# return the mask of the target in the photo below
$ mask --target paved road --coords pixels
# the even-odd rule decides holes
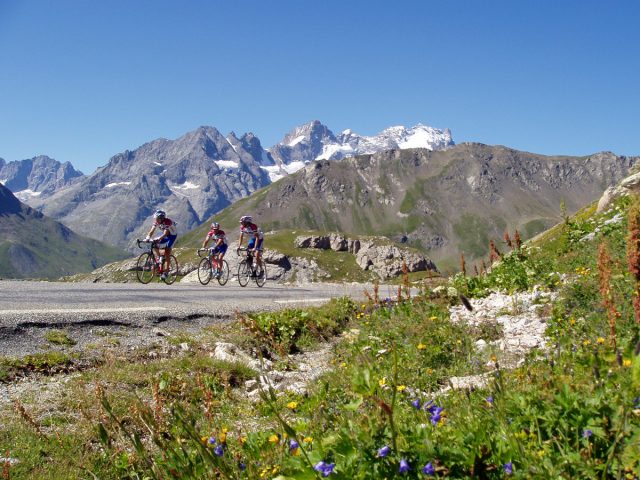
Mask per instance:
[[[272,310],[289,306],[318,305],[332,298],[348,295],[358,299],[364,298],[364,285],[314,284],[302,287],[277,285],[268,283],[262,289],[250,284],[244,289],[231,280],[225,287],[213,283],[207,286],[196,284],[176,284],[169,286],[162,284],[103,284],[18,281],[2,280],[0,284],[0,355],[19,355],[34,352],[46,345],[46,330],[62,329],[80,343],[89,343],[105,333],[126,332],[127,337],[134,331],[136,336],[153,337],[158,327],[193,331],[216,322],[228,320],[238,311]]]

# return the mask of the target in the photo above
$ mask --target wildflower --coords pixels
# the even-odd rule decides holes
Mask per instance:
[[[378,383],[380,387],[384,387],[386,384],[386,377],[381,378],[378,382]]]
[[[624,359],[623,362],[623,366],[626,367],[631,367],[632,363],[633,362],[629,359]]]
[[[347,365],[346,362],[342,362],[340,365],[341,368],[346,368]]]
[[[279,438],[278,435],[274,434],[270,436],[268,440],[270,443],[274,443],[274,444],[279,442]]]
[[[503,465],[503,467],[506,474],[507,475],[512,475],[513,471],[513,466],[512,462],[508,462]]]
[[[289,446],[290,450],[295,450],[299,448],[299,444],[296,440],[292,439]]]
[[[590,438],[593,434],[592,430],[590,429],[585,429],[582,434],[582,437],[586,439]]]
[[[246,464],[243,462],[239,462],[238,464],[238,468],[242,471],[244,471],[246,468]]]
[[[489,395],[491,396],[489,396],[485,399],[488,404],[492,405],[494,403],[494,399],[493,396]]]
[[[420,399],[416,399],[412,401],[411,404],[413,407],[419,410],[421,406],[420,401]]]
[[[294,410],[296,409],[298,405],[297,402],[293,401],[287,404],[287,408],[292,409],[290,410]]]
[[[314,471],[315,470],[321,473],[323,477],[325,477],[329,476],[329,474],[333,473],[333,471],[335,467],[335,463],[332,463],[328,464],[323,461],[319,461],[314,467]]]
[[[405,473],[409,471],[410,469],[409,463],[404,458],[400,460],[399,473]]]
[[[200,438],[202,444],[206,444],[208,440],[208,437],[206,436],[202,436],[201,439]]]
[[[427,348],[423,343],[419,343],[417,346],[418,351],[419,350],[423,350]]]
[[[212,436],[208,438],[208,442],[211,446],[212,445],[216,444],[216,439]]]
[[[249,439],[245,436],[242,436],[241,438],[240,436],[240,442],[243,446],[247,441]]]
[[[431,374],[435,371],[431,368],[427,368],[427,374]]]
[[[404,385],[398,385],[396,388],[398,392],[402,392],[408,388]]]
[[[303,443],[311,444],[313,442],[313,438],[308,436],[303,439]]]
[[[391,449],[390,447],[385,445],[384,447],[380,448],[377,452],[377,456],[383,458],[387,456],[391,451]]]
[[[434,321],[438,319],[438,317],[436,316],[431,316],[429,319],[429,320]]]
[[[605,343],[605,339],[602,337],[598,337],[597,342],[597,343],[601,345]]]
[[[224,448],[222,445],[218,445],[214,450],[214,454],[219,457],[223,456],[224,452]]]
[[[430,462],[429,462],[421,469],[422,473],[426,475],[433,476],[435,473],[435,469],[432,463]]]
[[[569,321],[570,325],[572,325],[572,326],[576,324],[576,320],[572,317]]]
[[[442,413],[445,409],[436,405],[432,405],[428,408],[424,408],[426,409],[430,412],[431,416],[430,420],[432,424],[434,426],[438,424],[438,423],[441,419]]]
[[[492,362],[496,362],[497,360],[497,359],[496,355],[491,355],[490,359]]]
[[[640,408],[640,396],[633,398],[634,408],[635,409],[636,409]]]
[[[227,435],[226,431],[223,430],[220,434],[218,438],[219,442],[222,444],[226,443]]]
[[[588,339],[586,339],[583,341],[583,345],[586,346],[590,345],[591,343],[592,342]]]

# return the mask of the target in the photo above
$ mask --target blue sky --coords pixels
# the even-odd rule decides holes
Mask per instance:
[[[0,157],[10,161],[46,154],[60,161],[69,161],[87,174],[106,163],[111,156],[159,137],[175,138],[202,125],[212,125],[224,133],[253,131],[268,148],[295,126],[318,118],[336,133],[347,128],[370,136],[389,126],[422,124],[451,129],[455,142],[470,141],[504,145],[537,153],[582,155],[604,150],[640,156],[640,2],[629,0],[611,1],[394,1],[358,0],[186,1],[0,0]]]

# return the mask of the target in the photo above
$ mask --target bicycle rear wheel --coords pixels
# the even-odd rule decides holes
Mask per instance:
[[[146,252],[140,255],[137,261],[136,270],[137,280],[143,284],[148,284],[153,278],[155,274],[155,268],[153,254]]]
[[[260,263],[257,267],[257,269],[255,279],[256,283],[258,287],[262,287],[266,283],[267,273],[266,266],[265,262],[261,259]]]
[[[202,285],[207,285],[211,279],[212,273],[212,268],[211,263],[208,258],[203,258],[200,262],[198,268],[198,279]]]
[[[222,260],[221,264],[221,268],[219,274],[218,281],[221,286],[226,284],[228,280],[229,276],[229,268],[228,264],[226,260]]]
[[[247,260],[242,260],[238,265],[238,281],[241,287],[244,287],[248,284],[251,273],[251,267]]]
[[[174,255],[170,255],[169,260],[169,266],[166,278],[164,278],[164,282],[168,285],[173,284],[177,278],[179,266],[176,258]]]

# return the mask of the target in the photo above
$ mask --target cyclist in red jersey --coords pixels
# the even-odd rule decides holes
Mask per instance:
[[[202,245],[202,248],[206,248],[210,240],[213,239],[215,243],[213,249],[214,256],[212,257],[213,266],[215,270],[214,278],[219,278],[221,274],[222,261],[227,250],[228,246],[226,240],[226,236],[224,231],[220,229],[220,226],[218,222],[212,222],[210,231],[208,232]]]

